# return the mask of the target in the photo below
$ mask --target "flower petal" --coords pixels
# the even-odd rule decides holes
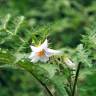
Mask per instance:
[[[34,63],[35,63],[39,61],[39,57],[36,57],[36,56],[30,61]]]
[[[65,59],[64,57],[64,61],[67,66],[71,69],[75,69],[77,67],[75,63],[73,63],[70,59],[66,57]]]
[[[44,56],[40,58],[40,61],[43,62],[47,62],[49,59],[49,57],[45,56]]]
[[[57,55],[62,54],[62,51],[58,50],[54,50],[49,48],[47,48],[46,53],[47,56],[49,57],[53,55]]]
[[[42,46],[39,46],[43,49],[46,49],[48,46],[48,40],[46,39],[43,44],[40,45]]]
[[[31,52],[30,56],[27,58],[31,59],[35,56],[35,52]]]
[[[30,46],[32,51],[37,52],[40,50],[39,48],[31,45],[32,46]]]
[[[54,54],[50,52],[45,51],[47,52],[44,54],[48,57],[52,56]]]

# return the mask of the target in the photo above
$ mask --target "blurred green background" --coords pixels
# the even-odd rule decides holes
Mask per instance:
[[[49,24],[53,24],[52,25],[50,30],[49,41],[53,43],[51,43],[52,48],[59,48],[68,47],[73,49],[82,41],[80,41],[82,37],[80,36],[83,34],[85,34],[86,30],[85,30],[88,25],[96,20],[96,0],[0,0],[0,16],[4,16],[7,14],[11,14],[13,17],[18,16],[25,16],[26,21],[28,22],[27,25],[29,27],[40,26]],[[42,87],[38,83],[30,74],[19,70],[5,69],[0,69],[0,96],[44,96]],[[79,87],[80,85],[80,96],[96,96],[96,73],[94,73],[84,79],[84,81],[80,82]]]

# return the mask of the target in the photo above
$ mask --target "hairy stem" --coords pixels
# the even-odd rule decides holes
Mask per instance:
[[[74,82],[73,87],[72,95],[70,96],[75,96],[76,87],[78,79],[80,69],[81,65],[81,63],[79,63],[77,69]]]
[[[31,72],[31,73],[36,80],[43,86],[49,95],[49,96],[53,96],[53,95],[45,83],[42,82],[36,75]]]

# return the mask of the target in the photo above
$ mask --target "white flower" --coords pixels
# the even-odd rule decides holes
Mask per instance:
[[[30,48],[31,46],[32,51],[29,57],[30,60],[31,58],[31,62],[35,63],[39,61],[44,62],[48,61],[50,56],[55,55],[61,54],[62,52],[58,50],[55,50],[48,48],[48,43],[47,38],[44,42],[44,43],[37,47],[31,45]]]
[[[76,69],[76,67],[77,67],[75,63],[74,63],[67,57],[65,57],[64,60],[65,64],[71,69]]]

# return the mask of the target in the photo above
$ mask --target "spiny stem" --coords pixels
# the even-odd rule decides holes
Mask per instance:
[[[75,96],[76,87],[78,79],[80,69],[81,65],[81,63],[79,63],[77,69],[74,82],[73,87],[72,96]]]
[[[49,95],[49,96],[53,96],[53,95],[49,89],[46,85],[46,84],[41,81],[36,75],[31,72],[31,73],[36,80],[45,88]]]
[[[69,96],[71,96],[71,92],[69,91],[68,87],[64,86],[66,87],[64,87],[68,95]]]

